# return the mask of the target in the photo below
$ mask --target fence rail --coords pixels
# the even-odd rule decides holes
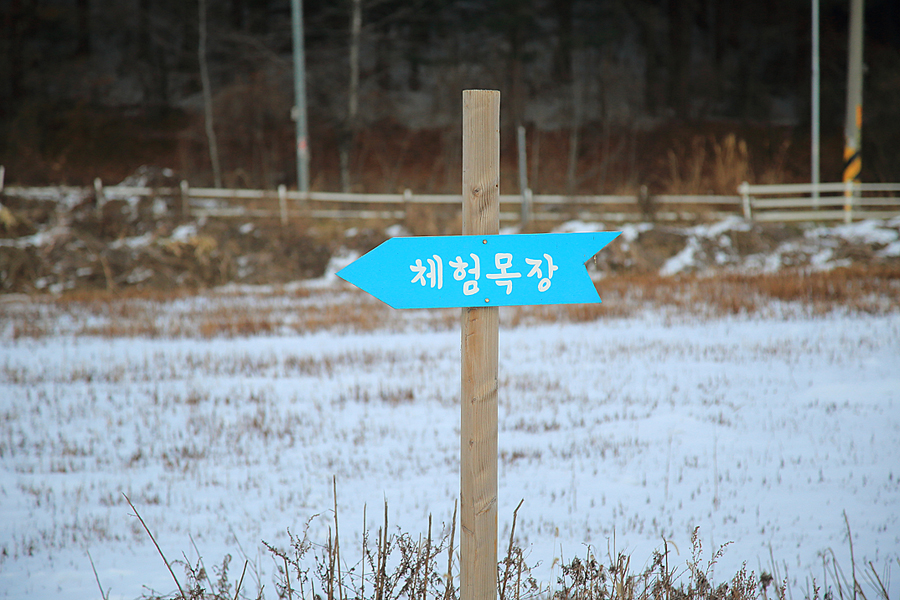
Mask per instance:
[[[900,216],[900,184],[890,183],[859,183],[855,182],[786,184],[778,185],[751,185],[744,181],[739,188],[744,218],[762,221],[809,221],[842,220],[849,224],[853,219],[888,218]]]
[[[677,222],[711,220],[742,214],[745,218],[760,221],[818,221],[900,217],[900,184],[821,183],[817,184],[751,185],[745,182],[738,189],[739,195],[530,195],[500,195],[501,221],[507,224],[534,222],[552,224],[572,220],[622,222],[652,220]],[[69,203],[93,200],[99,212],[108,201],[147,198],[165,198],[169,210],[180,210],[183,216],[204,216],[220,218],[280,218],[283,224],[294,218],[345,220],[374,220],[403,222],[418,205],[455,211],[461,204],[461,196],[456,194],[414,194],[410,191],[392,194],[368,194],[321,192],[300,193],[282,186],[275,190],[192,188],[184,181],[177,187],[128,186],[124,185],[104,186],[98,178],[92,187],[36,187],[4,186],[0,165],[0,195],[37,199],[67,198]]]
[[[462,197],[458,194],[415,194],[408,190],[402,193],[363,194],[328,192],[299,192],[282,186],[275,190],[207,188],[193,188],[183,181],[179,187],[126,186],[122,185],[104,186],[98,178],[92,187],[28,187],[14,186],[0,187],[1,195],[33,199],[52,199],[67,198],[67,203],[93,201],[100,212],[109,201],[148,198],[163,198],[168,200],[169,209],[179,211],[185,216],[227,218],[280,218],[284,224],[293,218],[348,220],[380,220],[403,222],[414,207],[446,208],[449,212],[461,206]],[[736,214],[740,206],[740,196],[692,195],[664,195],[642,199],[631,195],[527,195],[524,199],[522,195],[500,195],[501,221],[507,225],[526,221],[552,224],[572,220],[624,222],[651,219],[666,221],[692,221],[718,218]]]

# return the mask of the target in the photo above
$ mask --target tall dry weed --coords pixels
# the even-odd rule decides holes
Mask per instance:
[[[668,194],[711,194],[734,195],[741,182],[752,180],[752,171],[747,143],[732,133],[720,140],[696,136],[691,139],[690,147],[679,152],[674,149],[667,151],[669,173]]]
[[[703,173],[706,161],[706,154],[705,141],[702,137],[696,136],[691,141],[691,147],[687,153],[680,156],[672,149],[668,150],[669,178],[669,194],[681,194],[700,193],[704,183]]]
[[[715,193],[722,194],[734,194],[740,184],[751,179],[751,173],[748,149],[745,140],[738,140],[734,134],[729,134],[721,142],[713,141],[714,154],[713,169],[711,176],[711,186]]]
[[[278,567],[274,586],[279,599],[300,600],[458,600],[459,594],[454,567],[457,510],[441,535],[434,536],[430,516],[426,534],[417,536],[389,530],[387,502],[384,507],[383,525],[377,530],[373,546],[364,516],[360,558],[354,566],[342,563],[336,499],[325,544],[313,542],[309,536],[310,525],[319,515],[309,518],[301,537],[288,530],[289,548],[281,549],[262,541]],[[692,532],[690,557],[682,566],[673,561],[670,549],[678,547],[667,538],[641,571],[633,570],[631,556],[615,550],[615,534],[609,544],[606,563],[597,557],[591,545],[584,556],[561,562],[560,574],[554,585],[537,583],[521,547],[515,541],[516,516],[524,500],[515,508],[506,556],[498,562],[495,598],[504,600],[769,600],[768,587],[774,586],[774,600],[792,599],[786,575],[783,579],[773,557],[772,574],[748,572],[745,563],[729,581],[716,584],[713,571],[730,543],[720,546],[706,562],[698,526]],[[228,580],[229,555],[216,570],[216,583],[210,578],[202,559],[169,562],[135,506],[125,497],[148,536],[152,539],[179,592],[168,596],[151,593],[142,597],[152,600],[228,600],[248,597],[242,586],[249,562],[245,560],[240,580],[234,585]],[[891,600],[889,569],[880,574],[871,561],[858,570],[854,555],[849,521],[845,515],[851,558],[849,579],[832,552],[822,554],[826,580],[823,591],[814,578],[803,599],[812,600],[839,598],[867,598],[863,584],[867,582],[874,600]],[[174,573],[173,564],[183,564],[188,579],[184,587]],[[260,600],[266,596],[257,573],[255,599]],[[109,597],[97,576],[102,599]]]

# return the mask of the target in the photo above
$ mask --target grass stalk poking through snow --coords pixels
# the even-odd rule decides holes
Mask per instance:
[[[309,537],[310,524],[318,515],[308,519],[302,537],[288,531],[290,546],[285,550],[262,542],[279,565],[275,586],[278,598],[310,600],[456,600],[458,593],[453,574],[456,510],[445,534],[438,539],[433,538],[430,516],[426,535],[415,538],[404,532],[389,532],[386,501],[383,526],[378,528],[375,549],[369,546],[364,517],[361,560],[345,569],[340,565],[336,501],[335,511],[325,544],[314,544]],[[533,577],[524,552],[515,542],[517,514],[524,500],[514,510],[506,556],[498,562],[497,600],[769,600],[768,587],[775,582],[773,600],[790,600],[787,581],[764,572],[757,577],[744,566],[727,583],[713,583],[714,568],[729,544],[722,545],[704,565],[698,526],[691,536],[691,556],[681,569],[669,565],[670,548],[678,549],[674,542],[664,538],[662,549],[654,552],[648,565],[641,571],[632,570],[631,556],[616,551],[614,537],[608,553],[608,564],[599,561],[590,545],[584,558],[577,557],[561,564],[561,572],[554,585],[540,585]],[[209,579],[199,559],[197,568],[187,564],[190,581],[189,594],[185,594],[172,568],[148,527],[130,500],[126,497],[176,583],[178,594],[169,600],[232,600],[227,575],[228,556],[223,562],[216,585]],[[851,572],[852,584],[846,580],[832,552],[834,591],[825,583],[825,594],[814,578],[804,596],[806,600],[867,598],[856,576],[855,563]],[[866,573],[878,600],[890,600],[887,586],[870,561]],[[232,599],[238,600],[247,566],[246,560],[243,570]],[[446,573],[442,573],[438,565],[445,550],[448,556]],[[164,596],[152,595],[149,600],[167,600]],[[205,581],[212,591],[207,592],[200,585]],[[262,585],[256,599],[264,598]],[[316,593],[316,582],[325,596]],[[101,586],[101,597],[107,598]]]
[[[155,538],[138,511],[129,498],[123,492],[123,495],[153,543],[170,573],[179,591],[181,598],[187,598],[184,593],[178,580],[169,562],[166,558]]]

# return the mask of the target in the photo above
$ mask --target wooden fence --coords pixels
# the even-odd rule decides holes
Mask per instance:
[[[281,188],[277,191],[192,188],[184,191],[184,195],[191,214],[221,217],[244,217],[256,214],[271,216],[277,215],[285,222],[294,215],[317,219],[366,219],[400,221],[406,218],[411,207],[421,206],[444,207],[453,211],[461,205],[461,195],[414,194],[408,190],[401,194],[362,194],[319,192],[302,193]],[[736,196],[656,196],[642,206],[637,196],[615,195],[584,196],[536,195],[529,198],[518,195],[500,195],[500,222],[509,223],[535,222],[554,223],[577,219],[587,221],[637,221],[646,218],[669,221],[689,221],[714,218],[734,214],[739,207],[740,198]],[[277,201],[277,210],[253,209],[246,205],[247,200]]]
[[[171,209],[178,210],[184,217],[247,218],[279,218],[284,224],[295,218],[343,220],[367,220],[403,222],[412,210],[428,207],[439,210],[456,211],[461,204],[461,196],[456,194],[415,194],[408,190],[403,193],[387,194],[369,194],[318,192],[301,193],[282,186],[275,190],[231,189],[190,187],[185,181],[178,187],[104,186],[98,178],[92,188],[64,186],[50,187],[0,187],[0,194],[33,199],[57,199],[64,196],[70,202],[93,200],[99,212],[108,201],[141,198],[164,198]],[[676,221],[710,220],[736,214],[740,211],[740,196],[688,195],[633,196],[629,195],[527,195],[500,195],[500,221],[506,225],[526,222],[538,224],[556,224],[572,220],[622,222],[647,220]]]
[[[900,184],[863,184],[823,183],[819,184],[751,185],[744,183],[739,188],[740,195],[573,195],[500,195],[500,220],[507,225],[528,223],[550,226],[571,220],[617,222],[657,221],[680,222],[710,221],[741,214],[748,219],[763,221],[818,221],[900,217]],[[317,192],[302,193],[281,187],[276,190],[193,188],[183,181],[179,187],[104,186],[98,178],[92,188],[3,186],[0,170],[0,195],[49,199],[65,197],[83,200],[93,199],[99,211],[108,201],[147,198],[165,198],[169,209],[179,210],[184,217],[247,218],[278,218],[285,224],[294,219],[404,222],[412,210],[424,207],[454,211],[461,205],[461,195],[414,194],[410,191],[394,194],[368,194]]]
[[[760,221],[812,221],[843,220],[846,224],[853,220],[890,218],[900,216],[900,184],[889,183],[883,184],[846,182],[840,183],[761,185],[750,185],[745,182],[739,187],[744,218]]]

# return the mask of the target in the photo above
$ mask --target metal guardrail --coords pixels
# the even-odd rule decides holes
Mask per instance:
[[[848,224],[854,219],[882,219],[900,216],[900,184],[888,183],[861,183],[849,181],[834,183],[810,183],[771,185],[751,185],[744,181],[739,187],[744,218],[760,221],[808,221],[841,220]]]

